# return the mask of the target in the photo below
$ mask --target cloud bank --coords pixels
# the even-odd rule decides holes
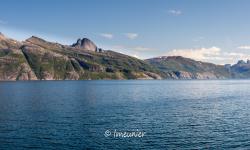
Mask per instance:
[[[181,56],[197,60],[202,61],[220,64],[228,64],[226,63],[232,64],[236,63],[239,60],[245,60],[250,59],[250,54],[245,53],[233,52],[223,52],[220,50],[222,49],[215,46],[208,48],[186,49],[175,49],[170,51],[165,54],[167,56]]]
[[[250,50],[250,46],[246,45],[244,46],[239,46],[238,49],[249,50]]]

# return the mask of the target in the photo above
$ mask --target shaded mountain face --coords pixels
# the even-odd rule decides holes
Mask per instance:
[[[232,75],[233,78],[250,78],[250,62],[249,60],[246,62],[242,60],[239,60],[237,64],[233,65],[230,67],[230,71]]]
[[[72,45],[72,47],[79,48],[80,49],[93,51],[97,51],[97,46],[90,40],[86,38],[82,38],[84,39],[78,39],[77,42]]]
[[[0,40],[0,80],[71,80],[94,79],[158,79],[162,78],[158,75],[156,70],[149,64],[139,59],[108,50],[101,52],[93,50],[96,46],[90,42],[84,42],[82,46],[86,48],[63,45],[46,41],[40,38],[34,36],[28,39],[23,42],[19,42],[5,37],[1,35]],[[86,43],[90,47],[87,48]]]
[[[170,56],[168,57],[161,57],[149,59],[145,60],[145,61],[149,63],[153,66],[157,68],[161,71],[162,75],[164,78],[177,79],[224,79],[232,77],[230,73],[224,66],[220,65],[216,65],[211,63],[207,63],[199,61],[197,61],[179,56]]]

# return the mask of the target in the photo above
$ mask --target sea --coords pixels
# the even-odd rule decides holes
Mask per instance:
[[[0,150],[42,149],[47,150],[53,149],[57,150],[66,149],[93,150],[142,149],[154,150],[169,149],[185,150],[196,149],[250,149],[250,80],[126,80],[122,81],[112,80],[98,80],[94,81],[30,81],[0,82]]]

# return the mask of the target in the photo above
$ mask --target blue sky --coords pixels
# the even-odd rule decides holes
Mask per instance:
[[[117,51],[144,59],[164,55],[181,55],[199,60],[211,62],[219,64],[232,63],[240,59],[250,59],[250,1],[246,0],[206,0],[202,1],[198,0],[73,0],[69,1],[49,0],[32,1],[28,0],[9,0],[1,3],[0,8],[0,31],[9,37],[20,40],[24,40],[34,34],[47,40],[59,42],[65,44],[71,44],[81,37],[87,37],[94,41],[98,46],[107,49],[112,49]]]

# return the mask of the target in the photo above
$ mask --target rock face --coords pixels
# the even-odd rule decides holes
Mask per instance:
[[[96,45],[90,40],[86,38],[82,38],[84,39],[78,39],[77,42],[72,45],[72,47],[81,49],[85,50],[96,51],[98,50]]]
[[[26,60],[22,52],[19,48],[21,45],[21,43],[12,39],[10,39],[1,34],[0,37],[0,80],[37,80],[37,78]]]

